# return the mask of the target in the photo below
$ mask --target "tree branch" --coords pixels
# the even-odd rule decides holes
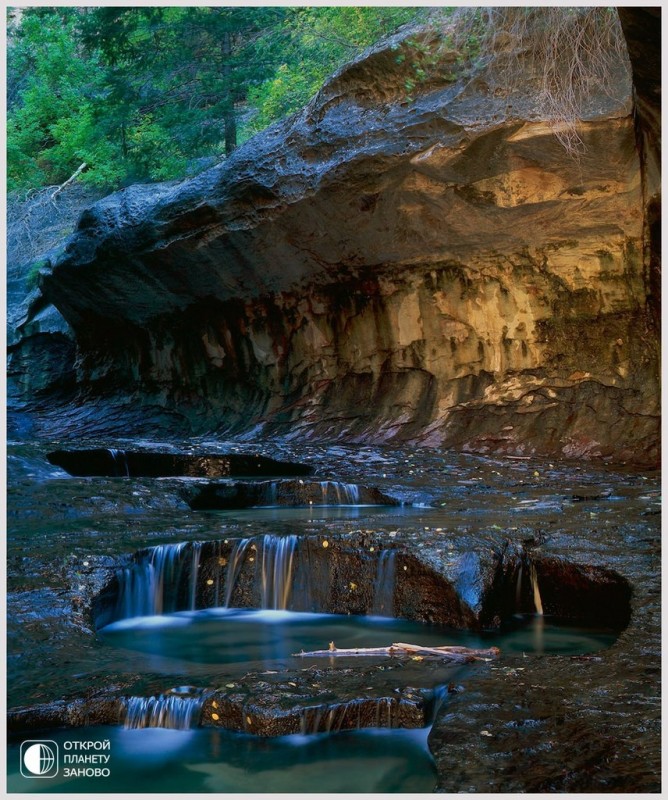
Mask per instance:
[[[57,187],[51,195],[51,201],[54,202],[58,194],[69,185],[73,183],[82,172],[86,169],[88,163],[83,162],[71,176],[64,183]]]

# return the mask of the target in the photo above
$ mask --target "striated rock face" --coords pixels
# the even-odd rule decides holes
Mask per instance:
[[[661,262],[661,7],[623,7],[618,10],[629,52],[633,73],[637,136],[641,161],[641,169],[645,207],[645,264],[649,277],[651,307],[655,326],[660,328]]]
[[[624,65],[620,65],[618,97],[595,97],[579,130],[587,149],[581,160],[570,159],[535,110],[535,85],[529,74],[512,92],[496,83],[493,70],[477,72],[458,64],[455,53],[441,52],[439,67],[407,97],[404,85],[417,55],[410,42],[418,38],[436,47],[432,33],[382,45],[338,72],[303,112],[253,139],[222,164],[183,184],[133,187],[106,198],[83,215],[78,230],[41,280],[42,291],[77,333],[77,380],[102,398],[131,392],[135,413],[140,402],[178,409],[194,429],[256,430],[305,438],[343,437],[353,441],[410,440],[477,451],[606,458],[652,463],[658,459],[658,339],[650,311],[651,282],[645,266],[645,224],[640,162],[632,114],[631,83]]]

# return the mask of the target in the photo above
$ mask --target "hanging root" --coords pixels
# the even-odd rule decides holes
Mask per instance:
[[[480,61],[494,64],[495,73],[510,94],[521,76],[530,71],[536,76],[539,111],[569,154],[577,158],[584,152],[584,144],[577,129],[588,100],[596,90],[613,97],[621,66],[630,74],[630,64],[617,10],[605,7],[471,7],[460,11],[452,30],[453,42],[462,50],[474,48]]]

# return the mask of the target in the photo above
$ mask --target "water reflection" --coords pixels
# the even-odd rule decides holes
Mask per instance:
[[[303,667],[320,663],[315,659],[292,658],[295,652],[323,649],[333,640],[338,648],[379,647],[400,641],[427,646],[458,645],[485,648],[496,645],[506,654],[530,653],[541,654],[545,653],[579,655],[596,652],[612,645],[618,635],[614,631],[575,627],[541,615],[516,616],[507,622],[500,631],[477,633],[389,618],[348,616],[269,610],[228,609],[220,608],[119,621],[103,629],[100,634],[105,641],[119,650],[131,650],[149,654],[152,671],[179,668],[187,670],[189,663],[215,664],[234,674],[279,663]]]
[[[100,631],[102,639],[118,650],[137,650],[150,655],[151,671],[160,671],[164,668],[186,670],[190,663],[215,664],[231,674],[240,674],[249,670],[289,664],[301,668],[314,664],[324,666],[322,660],[296,658],[291,654],[327,648],[332,640],[341,648],[386,646],[395,641],[406,641],[427,646],[468,642],[473,646],[479,639],[472,634],[454,632],[447,628],[382,617],[363,617],[271,610],[226,609],[219,608],[159,616],[128,619],[110,625]]]
[[[538,614],[533,615],[518,615],[507,621],[499,634],[485,634],[485,640],[489,642],[498,642],[503,652],[510,654],[541,654],[584,655],[598,652],[613,645],[619,634],[608,629],[584,628],[574,626],[563,621]]]

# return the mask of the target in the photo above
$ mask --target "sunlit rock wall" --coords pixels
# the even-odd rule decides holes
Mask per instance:
[[[530,73],[510,91],[490,69],[477,73],[442,49],[438,69],[407,96],[405,82],[418,55],[406,39],[397,38],[341,70],[302,113],[254,138],[221,165],[185,183],[127,189],[103,200],[83,215],[79,229],[42,281],[42,290],[77,333],[79,383],[97,398],[129,393],[134,407],[147,402],[179,410],[195,429],[275,431],[293,437],[385,441],[400,438],[476,451],[606,458],[651,463],[658,459],[658,336],[652,322],[650,282],[644,262],[644,206],[628,69],[620,65],[617,97],[595,96],[579,129],[586,149],[579,159],[568,156],[538,112]],[[421,37],[435,48],[433,33]]]

